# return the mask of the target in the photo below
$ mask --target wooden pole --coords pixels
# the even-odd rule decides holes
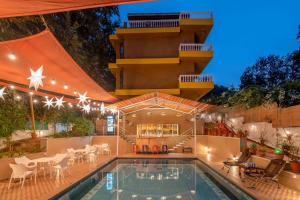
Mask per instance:
[[[37,138],[36,131],[35,122],[34,109],[33,104],[32,95],[29,95],[30,98],[29,98],[31,113],[32,128],[32,132],[31,136],[32,134],[32,139],[36,139]]]

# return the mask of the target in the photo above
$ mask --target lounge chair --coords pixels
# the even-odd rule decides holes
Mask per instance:
[[[286,161],[278,159],[272,159],[265,169],[259,168],[254,168],[252,167],[248,169],[247,167],[244,167],[244,171],[245,179],[250,178],[248,179],[254,178],[255,182],[249,187],[253,188],[256,188],[256,186],[259,182],[264,181],[272,181],[276,183],[277,183],[277,187],[279,188],[278,178],[279,174],[283,171],[284,167],[285,167]]]
[[[228,159],[222,163],[225,165],[223,165],[222,170],[225,168],[229,169],[227,171],[227,175],[230,171],[231,167],[238,166],[239,168],[241,164],[247,162],[247,161],[251,156],[251,152],[250,154],[249,149],[246,149],[240,156],[237,160],[229,159]],[[239,171],[239,175],[241,175],[240,170]]]

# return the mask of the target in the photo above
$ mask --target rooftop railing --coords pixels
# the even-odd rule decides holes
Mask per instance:
[[[212,12],[206,11],[208,12],[181,12],[179,16],[180,19],[212,19],[213,17]]]
[[[124,27],[122,28],[152,28],[171,27],[178,27],[181,19],[212,19],[212,17],[213,17],[211,12],[181,12],[178,19],[170,19],[150,20],[143,20],[145,19],[137,20],[129,20],[128,22],[124,22]]]
[[[152,28],[169,27],[178,27],[179,25],[179,20],[177,19],[174,19],[170,20],[130,20],[128,23],[129,27],[126,28]]]
[[[213,50],[212,45],[203,44],[193,43],[181,43],[179,47],[179,51],[211,51]]]
[[[179,78],[179,82],[182,83],[189,83],[206,82],[213,82],[213,77],[210,75],[180,75]]]

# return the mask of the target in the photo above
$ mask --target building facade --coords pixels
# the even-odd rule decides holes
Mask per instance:
[[[160,92],[168,94],[175,95],[195,100],[199,99],[213,88],[214,84],[211,76],[207,75],[202,75],[202,71],[213,57],[213,51],[212,46],[204,43],[213,25],[213,18],[211,13],[207,12],[198,12],[196,13],[163,13],[141,14],[128,14],[128,22],[124,22],[123,27],[117,29],[115,34],[110,36],[110,40],[116,52],[116,63],[109,63],[109,68],[116,78],[116,89],[112,94],[119,98],[123,99],[145,94],[151,92]]]

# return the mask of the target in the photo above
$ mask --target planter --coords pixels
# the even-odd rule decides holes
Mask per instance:
[[[276,159],[282,160],[284,158],[284,154],[274,154],[273,158]]]
[[[295,173],[300,173],[300,162],[296,161],[291,161],[290,164],[291,170]]]
[[[252,155],[256,155],[257,149],[252,149],[251,147],[249,151]]]

